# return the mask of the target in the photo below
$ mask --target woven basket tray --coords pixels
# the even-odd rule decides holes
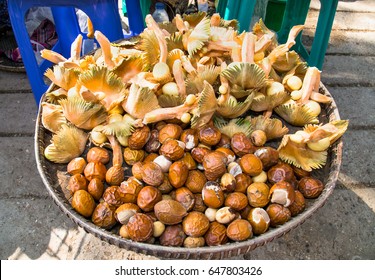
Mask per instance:
[[[224,245],[212,247],[191,248],[177,247],[169,247],[153,244],[140,243],[122,238],[118,235],[118,226],[110,230],[105,230],[97,226],[87,219],[77,213],[70,204],[66,189],[68,178],[65,164],[57,164],[49,162],[44,156],[44,149],[50,143],[51,133],[44,128],[41,123],[41,108],[39,108],[35,134],[35,149],[37,165],[39,172],[48,191],[57,205],[70,219],[87,232],[111,244],[136,252],[163,258],[184,259],[227,259],[231,257],[246,253],[273,240],[286,234],[293,229],[300,225],[315,213],[318,209],[322,207],[334,189],[338,176],[342,158],[342,142],[340,138],[329,150],[327,162],[324,168],[314,171],[312,175],[322,180],[325,186],[324,190],[320,196],[316,199],[307,199],[305,211],[293,218],[285,224],[275,228],[271,228],[265,233],[259,236],[255,236],[247,241],[228,243]],[[332,98],[332,103],[326,106],[322,105],[322,112],[320,116],[320,121],[324,123],[331,121],[340,119],[338,110],[332,97],[322,83],[319,91]],[[46,98],[43,96],[42,101]],[[293,127],[289,130],[293,131]]]

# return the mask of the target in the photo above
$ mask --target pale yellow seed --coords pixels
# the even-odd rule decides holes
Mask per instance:
[[[288,87],[292,90],[297,90],[301,89],[302,85],[302,80],[297,76],[292,76],[287,80],[287,83]]]
[[[225,94],[229,91],[228,90],[227,86],[223,85],[222,84],[219,88],[219,93],[221,94]]]
[[[159,221],[155,221],[153,224],[153,235],[154,237],[158,237],[161,236],[165,229],[165,225],[161,222]]]
[[[194,94],[190,94],[186,97],[185,104],[188,105],[192,105],[194,104],[196,100],[196,96]]]
[[[252,181],[254,182],[265,183],[267,180],[267,173],[264,171],[262,171],[259,175],[252,177]]]
[[[188,113],[184,113],[181,117],[181,121],[184,123],[189,123],[191,119],[191,115]]]
[[[291,98],[296,101],[300,99],[302,96],[302,92],[299,90],[295,90],[291,92]]]
[[[318,152],[324,151],[328,149],[330,145],[330,139],[327,137],[315,142],[308,142],[307,145],[311,150]]]
[[[321,107],[319,103],[315,101],[311,100],[310,100],[304,105],[308,107],[310,112],[311,112],[312,115],[316,117],[317,116],[321,113]]]

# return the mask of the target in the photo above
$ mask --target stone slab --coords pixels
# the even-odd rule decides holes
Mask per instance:
[[[375,6],[373,1],[371,0],[357,0],[359,1],[353,0],[342,0],[338,2],[337,11],[356,12],[375,12]],[[312,0],[311,3],[310,8],[313,9],[320,9],[320,0]]]
[[[0,119],[2,120],[0,123],[0,132],[4,134],[27,134],[31,135],[34,134],[36,118],[37,118],[37,106],[33,96],[31,93],[11,93],[7,94],[3,93],[5,94],[0,94]]]
[[[371,56],[339,55],[326,55],[324,60],[324,64],[322,70],[322,74],[321,79],[323,83],[332,86],[348,87],[352,86],[356,86],[371,87],[375,86],[375,81],[373,77],[373,71],[375,64],[375,56]]]
[[[32,198],[47,197],[48,193],[42,181],[37,169],[34,152],[34,141],[33,137],[0,137],[0,144],[1,148],[0,159],[0,197],[23,198],[27,197]]]
[[[17,92],[15,93],[24,92],[31,92],[31,88],[26,73],[22,73],[3,71],[0,70],[0,93],[4,93]]]
[[[357,182],[361,186],[363,185],[368,187],[375,188],[375,171],[373,167],[375,160],[374,146],[373,139],[375,139],[375,130],[352,130],[349,124],[349,128],[343,136],[343,152],[342,163],[341,167],[340,172],[353,181],[351,182]]]
[[[350,119],[350,127],[375,127],[375,112],[373,107],[372,100],[375,96],[375,88],[371,87],[367,88],[359,87],[328,87],[329,91],[333,97],[339,110],[340,115],[341,119]]]
[[[334,20],[332,28],[334,30],[354,30],[361,31],[370,30],[375,31],[375,13],[361,12],[356,12],[352,13],[337,11]],[[314,10],[310,10],[306,19],[305,23],[306,27],[315,29],[317,25],[317,20],[319,15],[319,11]]]

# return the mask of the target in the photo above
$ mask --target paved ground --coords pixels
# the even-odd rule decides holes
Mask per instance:
[[[375,2],[370,0],[362,1],[340,1],[322,74],[322,80],[335,99],[342,119],[350,119],[349,129],[344,136],[344,150],[341,170],[335,190],[325,205],[305,223],[283,237],[276,240],[245,255],[234,257],[240,259],[375,259],[375,172],[373,166],[374,162],[375,117],[373,101],[375,94],[375,85],[373,74],[375,63]],[[35,120],[37,109],[25,74],[0,71],[0,179],[0,259],[148,259],[153,257],[138,254],[112,246],[83,231],[61,212],[49,196],[40,178],[35,163],[33,143]],[[319,7],[319,1],[314,1],[306,25],[305,37],[313,34]]]

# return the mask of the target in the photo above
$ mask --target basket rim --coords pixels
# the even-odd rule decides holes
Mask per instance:
[[[136,252],[158,257],[166,258],[187,259],[222,259],[246,253],[258,247],[266,244],[286,234],[290,231],[303,223],[325,204],[326,201],[333,191],[337,181],[341,165],[343,143],[341,138],[332,145],[330,149],[331,153],[331,159],[329,169],[329,175],[323,191],[321,195],[311,203],[309,207],[286,223],[275,228],[271,228],[265,233],[247,240],[239,242],[232,242],[218,246],[208,246],[196,248],[174,247],[170,247],[154,244],[142,243],[123,238],[118,235],[97,226],[87,219],[80,215],[73,209],[64,196],[52,186],[48,171],[42,163],[47,161],[44,156],[43,149],[40,144],[43,143],[45,129],[42,125],[41,120],[41,112],[42,104],[45,99],[45,93],[40,103],[35,130],[35,154],[38,170],[43,182],[54,202],[73,222],[82,228],[87,232],[113,245]],[[327,116],[329,121],[340,120],[339,111],[333,98],[324,85],[320,83],[320,89],[333,100],[326,110],[332,112]],[[47,92],[55,85],[52,84]]]

